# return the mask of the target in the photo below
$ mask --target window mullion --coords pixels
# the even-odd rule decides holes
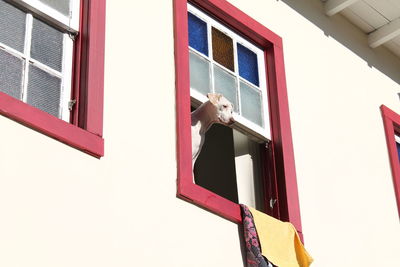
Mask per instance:
[[[233,54],[234,60],[234,69],[235,77],[237,84],[237,92],[236,94],[238,106],[238,114],[242,114],[241,107],[242,106],[240,100],[241,100],[240,95],[240,86],[239,71],[238,66],[237,47],[237,42],[234,37],[233,39],[232,37],[233,43],[233,50],[234,56]]]
[[[73,46],[73,41],[68,34],[64,34],[63,46],[64,48],[63,56],[62,77],[61,87],[60,104],[60,118],[65,121],[69,121],[70,117],[70,111],[68,107],[69,102],[71,99],[72,80]]]
[[[211,30],[211,24],[208,20],[207,22],[207,35],[208,47],[210,63],[210,70],[211,92],[214,93],[215,93],[215,83],[214,78],[213,55]]]
[[[31,47],[32,30],[33,24],[33,16],[29,13],[27,14],[26,23],[25,41],[24,48],[24,52],[25,60],[23,82],[22,94],[21,98],[23,102],[27,103],[27,92],[29,76],[30,53]]]

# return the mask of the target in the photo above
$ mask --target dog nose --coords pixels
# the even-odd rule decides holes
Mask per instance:
[[[230,124],[232,124],[236,122],[236,120],[232,117],[231,116],[229,123]]]

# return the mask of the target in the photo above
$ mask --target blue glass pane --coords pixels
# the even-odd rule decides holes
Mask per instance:
[[[245,79],[249,81],[255,85],[259,86],[259,79],[258,70],[257,55],[253,52],[242,45],[238,43],[237,46],[238,53],[239,75]]]
[[[189,42],[189,46],[193,48],[207,56],[208,56],[208,45],[207,30],[207,26],[206,22],[203,21],[194,15],[190,13],[188,13],[188,20]]]
[[[398,157],[400,160],[400,144],[396,142],[396,145],[398,153]]]

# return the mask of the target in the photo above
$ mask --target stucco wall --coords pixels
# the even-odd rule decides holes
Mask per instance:
[[[104,136],[106,142],[105,157],[98,160],[3,117],[0,117],[1,136],[0,141],[0,266],[183,266],[243,266],[237,225],[195,206],[176,198],[175,103],[172,1],[134,1],[108,0],[107,15]],[[400,229],[379,105],[384,104],[400,113],[398,95],[400,62],[383,49],[370,50],[363,35],[340,17],[329,19],[319,12],[319,1],[304,1],[236,0],[231,2],[282,37],[284,42],[287,82],[304,234],[307,248],[316,260],[313,266],[397,266],[400,261],[399,251]]]

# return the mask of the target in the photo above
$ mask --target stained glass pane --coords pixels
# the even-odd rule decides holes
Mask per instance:
[[[257,55],[253,52],[247,48],[240,44],[237,44],[238,60],[239,70],[239,74],[240,76],[254,84],[254,85],[259,86],[258,64],[257,59]]]
[[[232,71],[234,71],[234,65],[233,46],[233,42],[231,38],[222,32],[213,27],[212,30],[212,41],[213,55],[213,59],[220,64]]]
[[[63,14],[69,17],[70,5],[71,0],[40,0],[40,2],[42,2],[58,11]]]
[[[31,57],[50,67],[60,72],[62,67],[63,43],[64,34],[52,27],[39,20],[34,18],[33,21],[32,36],[31,53]]]
[[[0,49],[0,91],[18,99],[21,99],[22,83],[22,78],[23,64],[22,60]]]
[[[210,87],[210,63],[202,57],[190,52],[190,86],[197,91],[205,95],[206,94],[210,92],[211,92]]]
[[[61,92],[60,93],[61,85],[61,79],[51,75],[48,73],[30,64],[29,71],[29,80],[27,92],[27,103],[48,113],[54,116],[58,117],[59,115],[60,98]]]
[[[236,78],[232,75],[218,66],[214,65],[214,72],[215,88],[215,92],[223,94],[225,98],[227,98],[234,106],[234,111],[238,112],[237,91],[237,85]]]
[[[188,20],[189,42],[189,46],[204,54],[204,55],[208,56],[208,43],[207,30],[207,26],[206,22],[203,21],[194,15],[190,13],[188,13]]]
[[[24,46],[25,26],[26,14],[20,10],[2,0],[0,0],[0,42],[5,44],[19,51],[19,52],[23,52]]]
[[[260,126],[263,127],[262,114],[262,103],[261,92],[255,88],[244,83],[240,81],[240,88],[241,108],[242,116]]]

